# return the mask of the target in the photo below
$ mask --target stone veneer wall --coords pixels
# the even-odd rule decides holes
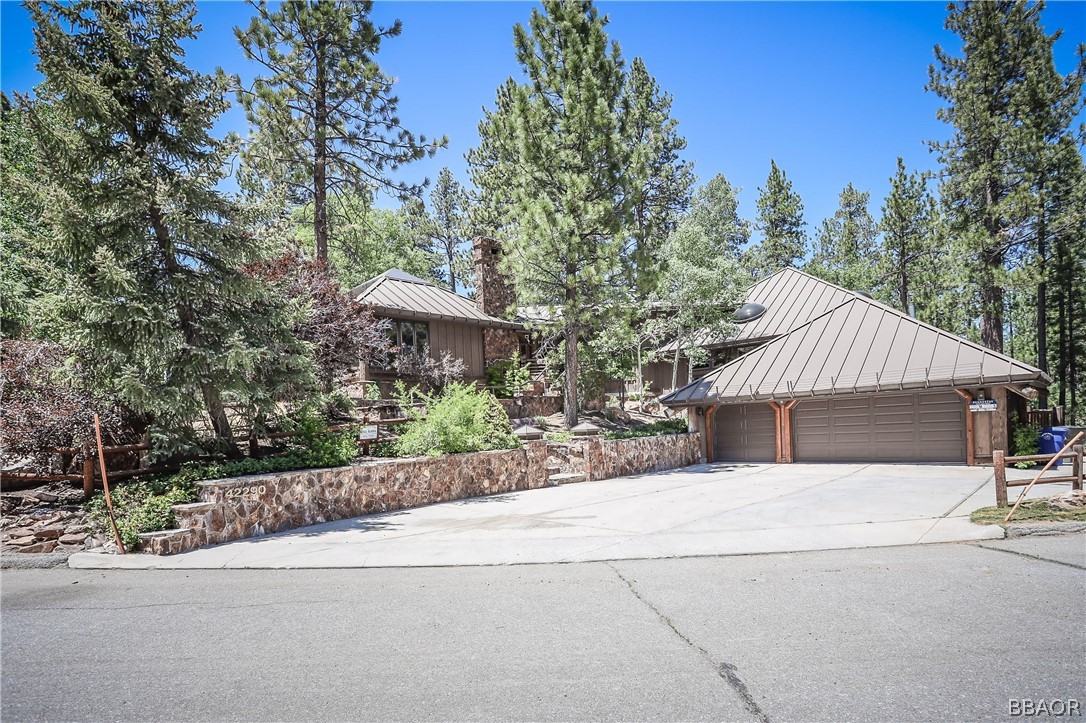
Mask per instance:
[[[527,396],[510,399],[500,399],[499,401],[510,419],[518,419],[533,418],[539,416],[550,416],[561,411],[562,407],[562,398],[558,395],[543,395],[539,396]]]
[[[551,459],[566,471],[584,474],[588,480],[598,480],[678,468],[704,462],[698,432],[627,439],[610,440],[598,438],[575,439],[566,445],[551,445]],[[564,451],[554,447],[565,447]]]
[[[210,545],[342,519],[465,498],[548,486],[548,441],[527,441],[520,449],[417,458],[368,461],[345,467],[248,476],[200,483],[200,502],[174,506],[178,526],[176,530],[141,535],[141,550],[154,554],[174,554]],[[700,461],[700,446],[697,433],[627,440],[578,440],[570,444],[581,451],[588,480],[686,466]]]

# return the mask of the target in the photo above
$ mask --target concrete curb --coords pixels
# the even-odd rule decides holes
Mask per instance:
[[[1086,521],[1056,521],[1052,522],[1020,523],[1009,523],[1006,528],[1006,538],[1014,538],[1028,536],[1050,536],[1082,532],[1086,531]]]
[[[66,565],[70,554],[79,554],[81,553],[54,552],[52,553],[17,553],[0,556],[0,569],[49,569]]]

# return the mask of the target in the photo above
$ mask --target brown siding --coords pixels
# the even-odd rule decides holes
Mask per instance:
[[[430,356],[439,360],[443,351],[448,351],[452,356],[463,360],[466,368],[465,374],[466,378],[479,379],[484,378],[483,347],[482,327],[452,322],[433,321],[429,323],[430,335]]]

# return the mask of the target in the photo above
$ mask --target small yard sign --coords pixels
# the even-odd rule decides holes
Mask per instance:
[[[971,401],[969,407],[971,412],[992,412],[997,411],[998,407],[997,400],[985,399]]]
[[[378,427],[375,425],[368,425],[360,428],[359,430],[358,439],[363,441],[370,440],[376,440],[378,436]]]

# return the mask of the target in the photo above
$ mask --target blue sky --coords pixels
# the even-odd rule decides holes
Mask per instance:
[[[771,158],[777,160],[803,198],[810,232],[836,209],[838,192],[849,182],[872,193],[872,212],[877,213],[899,154],[910,168],[934,169],[937,163],[922,141],[947,137],[947,128],[934,117],[940,100],[924,90],[935,43],[956,49],[956,37],[943,29],[945,6],[942,2],[817,3],[767,2],[600,2],[599,9],[610,17],[609,34],[619,42],[627,59],[640,55],[663,87],[674,95],[673,113],[689,143],[687,155],[704,181],[721,172],[742,188],[740,211],[747,219],[754,216],[757,187],[764,184]],[[386,71],[397,77],[402,119],[408,129],[431,136],[449,135],[449,149],[403,169],[405,179],[432,178],[446,165],[466,181],[465,152],[477,142],[477,126],[484,106],[491,106],[498,85],[519,71],[513,58],[512,27],[528,20],[531,2],[377,2],[373,14],[380,24],[402,19],[403,35],[386,43],[378,59]],[[198,17],[205,30],[188,48],[190,65],[206,71],[218,66],[248,78],[256,69],[244,60],[231,32],[234,25],[247,25],[252,9],[242,2],[200,2]],[[0,88],[27,93],[40,79],[34,67],[32,27],[21,4],[0,1]],[[1053,2],[1042,15],[1048,32],[1062,27],[1064,35],[1056,46],[1057,67],[1065,73],[1073,69],[1075,47],[1086,40],[1086,2]],[[235,107],[222,119],[221,129],[245,133],[244,117]]]

